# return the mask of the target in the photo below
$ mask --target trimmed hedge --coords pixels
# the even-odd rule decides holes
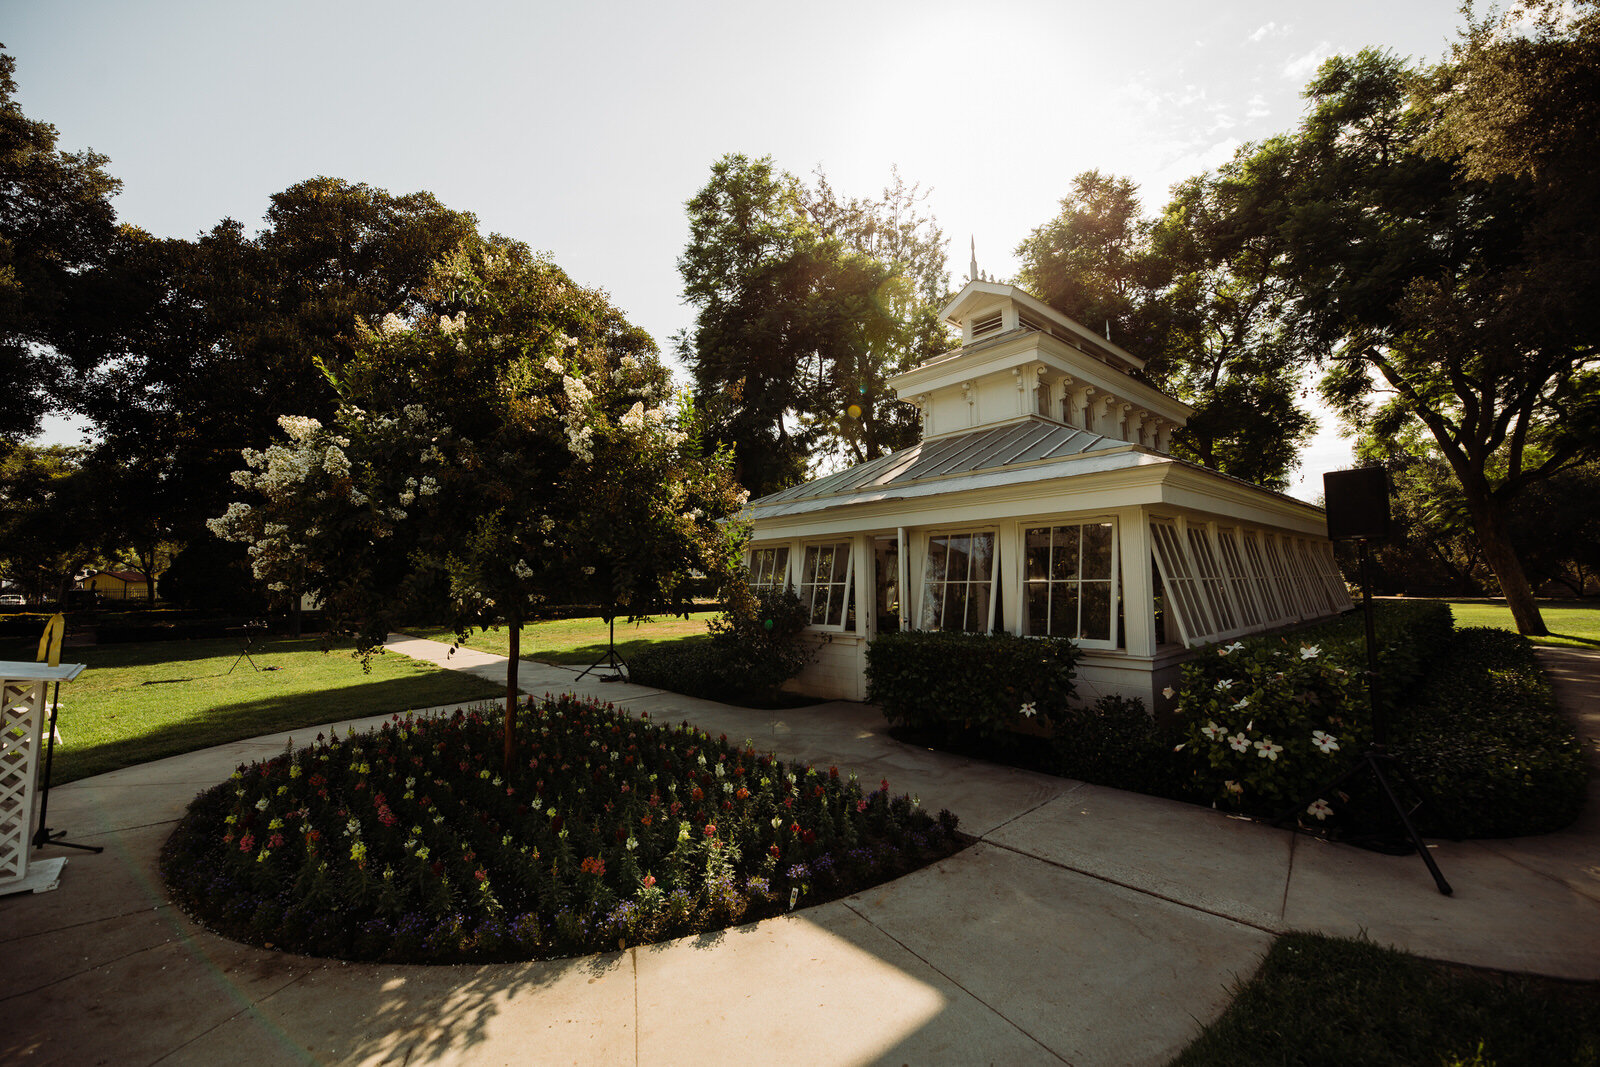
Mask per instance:
[[[1396,754],[1424,789],[1431,793],[1444,824],[1427,824],[1430,832],[1451,829],[1468,837],[1495,837],[1550,832],[1572,823],[1585,803],[1588,774],[1581,741],[1556,705],[1527,639],[1511,632],[1487,628],[1460,629],[1418,691],[1419,700],[1396,722]]]
[[[940,731],[952,740],[964,734],[985,739],[1029,721],[1050,726],[1066,712],[1074,692],[1078,647],[1066,638],[1017,637],[1006,633],[983,634],[905,631],[881,634],[867,648],[868,701],[879,704],[891,725]]]
[[[728,702],[768,701],[782,683],[795,675],[814,654],[803,632],[809,619],[807,609],[792,592],[766,590],[735,600],[743,609],[731,606],[725,615],[711,623],[712,635],[709,643],[657,645],[636,653],[628,663],[630,681],[692,696]]]
[[[1168,732],[1158,727],[1142,700],[1112,694],[1103,697],[1091,706],[1071,707],[1055,723],[1052,741],[1057,774],[1094,784],[1187,800],[1178,787],[1183,778]]]

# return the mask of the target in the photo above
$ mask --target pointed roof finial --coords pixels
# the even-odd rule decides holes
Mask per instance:
[[[975,250],[975,236],[969,236],[971,243],[971,258],[969,280],[975,282],[980,280],[980,275],[977,264]]]

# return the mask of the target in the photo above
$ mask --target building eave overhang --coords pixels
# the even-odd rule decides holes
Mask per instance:
[[[1320,507],[1189,462],[1123,442],[1111,447],[1057,459],[951,474],[896,485],[893,481],[839,494],[752,504],[744,515],[753,522],[785,525],[856,509],[881,517],[886,507],[901,503],[913,512],[936,498],[993,497],[997,490],[1032,496],[1048,492],[1050,482],[1066,483],[1083,477],[1103,486],[1105,476],[1113,476],[1122,488],[1142,486],[1137,495],[1145,507],[1233,518],[1240,521],[1293,528],[1307,534],[1325,530],[1325,513]]]

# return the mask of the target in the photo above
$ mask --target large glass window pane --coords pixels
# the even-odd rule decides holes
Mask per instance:
[[[944,581],[946,576],[946,563],[948,552],[948,537],[932,537],[929,541],[928,557],[926,563],[925,581],[931,583],[940,583]]]
[[[1082,551],[1082,575],[1084,579],[1107,579],[1111,578],[1112,558],[1112,525],[1108,523],[1087,524],[1082,527],[1083,546]]]
[[[1050,635],[1074,638],[1078,637],[1078,607],[1079,587],[1076,582],[1051,583]]]
[[[1109,640],[1111,635],[1111,583],[1107,581],[1089,581],[1083,583],[1080,622],[1078,636],[1084,639],[1097,640]]]
[[[1027,580],[1045,580],[1049,573],[1050,545],[1050,529],[1029,529],[1025,535],[1025,576]]]
[[[984,581],[974,581],[969,584],[967,627],[968,631],[986,632],[989,627],[989,617],[991,592],[986,573]]]
[[[968,579],[970,581],[987,583],[991,576],[993,556],[994,537],[993,533],[978,533],[971,538],[972,564]]]
[[[948,544],[948,560],[945,580],[952,582],[963,582],[969,579],[969,571],[972,539],[970,535],[959,535],[950,537]]]
[[[965,630],[965,615],[967,604],[967,583],[954,581],[947,584],[941,629],[952,630]]]
[[[1079,574],[1080,526],[1054,527],[1053,533],[1051,581],[1069,581],[1076,580]]]
[[[1026,583],[1025,592],[1027,619],[1026,632],[1032,635],[1046,635],[1050,634],[1049,621],[1049,610],[1050,584],[1043,581]]]

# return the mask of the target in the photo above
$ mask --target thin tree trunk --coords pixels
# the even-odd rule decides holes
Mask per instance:
[[[1468,509],[1472,514],[1485,560],[1498,582],[1519,632],[1526,636],[1543,636],[1549,633],[1537,604],[1529,581],[1507,533],[1499,506],[1488,500],[1474,501],[1470,492],[1467,496]]]
[[[518,681],[518,669],[520,654],[520,618],[512,617],[507,620],[509,631],[509,660],[507,668],[507,688],[504,723],[504,770],[508,781],[511,776],[515,760],[516,747],[515,734],[517,708],[520,696]]]

